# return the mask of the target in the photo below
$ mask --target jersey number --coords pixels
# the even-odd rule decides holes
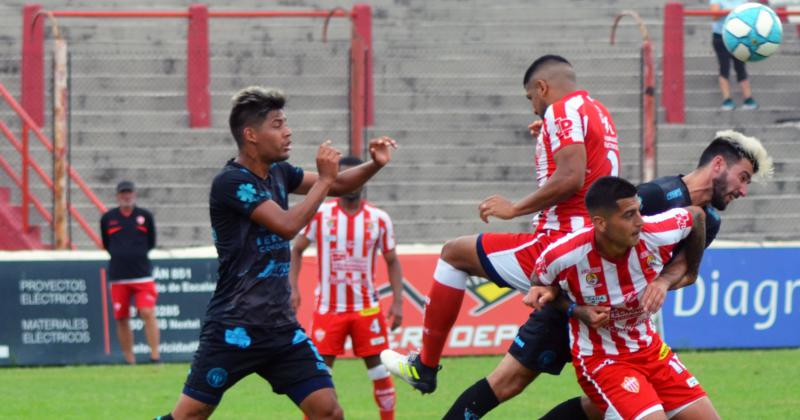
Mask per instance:
[[[607,154],[607,159],[609,160],[611,167],[611,176],[619,176],[619,159],[617,155],[614,151],[610,150],[609,150]]]
[[[375,319],[374,319],[369,328],[371,332],[373,332],[375,334],[380,334],[381,332],[381,327],[379,322],[377,318]]]

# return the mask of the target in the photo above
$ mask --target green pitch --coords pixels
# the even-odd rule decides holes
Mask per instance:
[[[149,418],[166,413],[172,408],[180,392],[188,367],[183,364],[167,364],[159,366],[141,365],[135,367],[119,366],[13,369],[0,368],[0,418],[51,419]],[[681,359],[698,378],[709,393],[723,419],[775,419],[796,418],[800,410],[800,349],[787,350],[753,351],[680,352]],[[500,357],[445,358],[437,392],[432,395],[422,396],[403,383],[395,382],[398,393],[397,419],[439,419],[463,389],[491,371]],[[226,394],[214,417],[220,419],[301,419],[300,413],[287,398],[272,394],[269,386],[254,374],[244,380]],[[579,393],[573,370],[569,367],[558,377],[544,375],[521,395],[496,409],[486,418],[536,418],[556,404]],[[339,360],[334,370],[334,379],[347,419],[377,419],[371,386],[362,362],[358,360]]]

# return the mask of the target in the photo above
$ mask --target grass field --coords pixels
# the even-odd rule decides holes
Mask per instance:
[[[184,363],[159,365],[0,369],[0,419],[145,419],[169,412],[178,396],[188,368]],[[752,351],[681,352],[681,359],[699,379],[724,419],[800,419],[800,349],[787,350]],[[493,369],[500,357],[465,357],[445,359],[437,392],[432,395],[422,396],[403,383],[397,383],[398,397],[397,419],[438,419],[463,389]],[[220,419],[273,419],[302,418],[288,398],[272,394],[268,385],[253,374],[241,382],[226,394],[214,417]],[[543,376],[521,395],[492,412],[487,418],[537,418],[557,403],[580,393],[570,366],[559,377]],[[370,384],[361,360],[339,360],[333,374],[347,419],[373,419],[377,417]]]

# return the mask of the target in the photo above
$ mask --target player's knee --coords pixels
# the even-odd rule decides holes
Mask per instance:
[[[527,376],[513,374],[507,372],[500,375],[490,375],[489,382],[492,389],[497,399],[501,402],[506,401],[522,393],[531,381]]]
[[[309,416],[309,420],[339,420],[344,418],[344,413],[342,407],[335,401],[330,404],[320,407],[313,413]]]
[[[464,271],[468,271],[471,267],[469,267],[469,261],[466,257],[469,255],[470,251],[474,252],[474,247],[476,239],[474,236],[465,236],[450,240],[445,243],[440,254],[440,258],[457,269]]]
[[[154,319],[155,319],[155,312],[154,308],[139,308],[141,309],[137,309],[139,317],[145,320]]]

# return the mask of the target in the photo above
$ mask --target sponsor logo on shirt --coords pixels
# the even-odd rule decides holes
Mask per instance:
[[[225,342],[243,349],[249,347],[251,343],[251,339],[248,335],[246,331],[243,327],[236,327],[233,329],[225,329]]]
[[[669,346],[665,343],[662,343],[659,354],[659,356],[658,360],[664,360],[669,354],[670,350]]]
[[[377,337],[370,339],[370,345],[374,345],[373,346],[384,344],[386,340],[385,337]]]
[[[585,302],[590,305],[597,305],[603,303],[607,303],[608,299],[606,295],[599,295],[595,296],[585,296],[584,299]]]
[[[687,385],[691,388],[693,388],[699,385],[699,382],[694,376],[686,380]]]
[[[682,197],[683,194],[680,188],[678,188],[667,192],[666,197],[667,200],[672,200],[677,198]]]

